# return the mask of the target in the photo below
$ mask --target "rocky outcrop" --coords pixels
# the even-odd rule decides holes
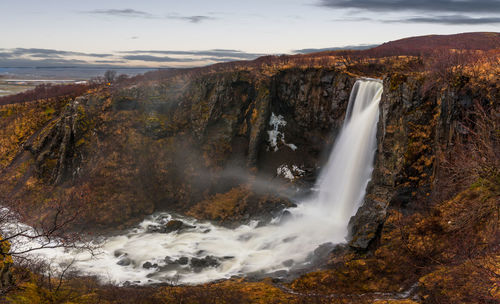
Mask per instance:
[[[491,102],[491,96],[485,96],[492,91],[473,92],[462,84],[423,93],[426,79],[410,77],[399,74],[392,74],[384,77],[384,91],[380,105],[380,112],[377,135],[377,150],[372,178],[368,186],[364,203],[349,223],[350,239],[350,246],[357,249],[367,249],[377,238],[385,221],[388,208],[395,208],[407,214],[426,207],[441,190],[437,185],[440,172],[440,151],[446,151],[455,140],[466,132],[461,125],[473,105],[473,101],[485,105]]]
[[[402,79],[398,85],[394,84],[397,79],[386,77],[384,81],[384,90],[380,105],[380,110],[377,134],[377,150],[372,178],[368,186],[364,202],[354,217],[350,219],[349,228],[351,241],[350,245],[355,248],[366,249],[372,240],[374,240],[386,216],[387,209],[392,201],[399,200],[401,204],[406,204],[410,199],[408,191],[412,191],[410,187],[399,187],[403,178],[405,162],[405,156],[408,151],[409,140],[408,136],[411,118],[410,113],[417,113],[416,109],[422,105],[422,97],[418,94],[419,90],[418,83],[414,80]],[[420,116],[431,118],[432,114],[425,111],[420,111]]]
[[[84,98],[79,97],[65,107],[61,115],[49,123],[37,134],[23,145],[24,149],[30,151],[35,158],[35,165],[37,175],[48,182],[56,185],[61,183],[69,178],[73,178],[77,175],[79,170],[78,166],[83,157],[82,151],[79,151],[94,123],[91,119],[87,118],[85,105],[80,103],[85,102]]]

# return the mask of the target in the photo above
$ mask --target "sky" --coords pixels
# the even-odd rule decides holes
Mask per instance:
[[[242,1],[228,0],[137,0],[0,0],[0,67],[28,66],[109,65],[155,67],[176,67],[197,66],[226,61],[252,59],[265,54],[287,54],[313,51],[318,49],[374,45],[406,37],[433,34],[451,34],[465,32],[498,32],[500,28],[500,0],[261,0]]]

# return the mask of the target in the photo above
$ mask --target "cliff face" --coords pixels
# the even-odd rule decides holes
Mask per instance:
[[[254,216],[268,217],[291,204],[297,188],[306,189],[314,182],[342,123],[355,77],[336,70],[316,68],[302,69],[293,68],[283,70],[270,76],[243,71],[210,74],[192,78],[175,77],[152,84],[138,84],[131,87],[93,92],[73,100],[29,131],[20,141],[18,147],[4,152],[12,159],[17,152],[16,160],[4,167],[0,180],[2,201],[18,202],[25,209],[48,214],[55,200],[82,208],[82,224],[94,224],[98,227],[125,227],[156,210],[170,210],[227,224],[242,221]],[[365,202],[351,222],[351,247],[365,249],[377,237],[390,207],[399,205],[410,212],[432,198],[438,169],[437,153],[444,149],[457,131],[457,122],[475,97],[473,93],[450,88],[433,95],[423,94],[423,80],[395,74],[385,76],[377,138],[378,148],[372,180],[368,187]],[[17,120],[29,119],[18,116]]]
[[[321,162],[321,156],[326,147],[331,146],[335,132],[341,124],[354,78],[334,70],[312,69],[290,69],[269,77],[243,72],[211,74],[191,79],[175,78],[151,85],[139,85],[113,91],[105,90],[91,93],[68,102],[62,109],[23,136],[18,146],[8,151],[9,155],[17,155],[17,161],[4,167],[1,178],[2,200],[21,203],[25,210],[35,209],[50,213],[50,205],[58,201],[83,208],[83,223],[107,226],[127,225],[158,209],[172,210],[227,223],[246,219],[250,216],[267,215],[291,204],[289,191],[293,182],[311,183]],[[215,196],[227,204],[218,207]],[[215,209],[204,213],[205,206]],[[28,121],[33,117],[16,117]],[[33,102],[31,107],[37,107],[39,102]],[[39,202],[34,209],[31,202]]]
[[[432,204],[449,198],[457,193],[445,194],[440,179],[446,179],[442,169],[443,156],[454,152],[450,150],[460,137],[468,135],[471,131],[464,128],[464,123],[472,122],[475,118],[470,115],[475,103],[485,106],[492,105],[498,98],[498,85],[489,88],[479,86],[473,89],[464,82],[424,93],[426,83],[424,77],[419,79],[398,74],[393,74],[384,77],[384,91],[380,105],[380,114],[377,135],[377,151],[372,179],[368,186],[364,204],[350,222],[350,246],[359,249],[366,249],[379,235],[387,216],[388,210],[392,208],[408,213],[428,209]]]

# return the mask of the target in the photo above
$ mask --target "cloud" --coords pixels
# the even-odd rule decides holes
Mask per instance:
[[[333,8],[354,9],[368,11],[384,11],[388,12],[395,11],[410,11],[464,13],[500,13],[500,1],[496,0],[320,0],[317,5],[325,7]]]
[[[15,67],[80,66],[124,65],[142,65],[175,66],[198,66],[212,63],[254,59],[264,54],[252,53],[247,53],[239,50],[223,49],[218,49],[194,51],[150,50],[137,50],[118,52],[113,54],[101,53],[90,53],[50,49],[30,48],[16,48],[14,49],[0,49],[0,66],[7,67]]]
[[[0,67],[69,67],[82,66],[86,66],[90,63],[84,60],[68,59],[70,60],[62,59],[48,59],[38,60],[17,58],[13,59],[9,58],[3,60],[0,56]]]
[[[310,48],[294,50],[291,52],[298,54],[303,54],[319,52],[327,51],[348,50],[363,50],[372,48],[377,46],[379,45],[374,44],[372,45],[363,44],[359,45],[353,45],[341,47],[321,48]]]
[[[121,57],[126,60],[136,60],[150,62],[163,62],[161,63],[169,62],[173,62],[171,63],[178,62],[189,62],[198,61],[197,59],[189,58],[181,58],[163,57],[148,55],[129,55]]]
[[[465,24],[469,25],[482,24],[496,24],[500,23],[500,17],[486,17],[474,18],[462,15],[450,15],[446,16],[441,16],[419,17],[414,17],[406,19],[394,20],[387,20],[383,22],[390,23],[432,23],[439,24],[458,25]]]
[[[126,63],[126,61],[122,60],[96,60],[95,63],[104,64],[111,64],[122,63]]]
[[[98,9],[90,11],[85,11],[85,13],[97,15],[103,15],[121,17],[147,18],[155,18],[155,16],[147,12],[126,8],[128,9]]]
[[[208,16],[196,15],[198,16],[183,16],[175,18],[174,19],[186,20],[187,21],[193,23],[199,23],[203,21],[216,19],[216,18]]]
[[[5,53],[0,51],[0,59],[12,58],[14,56],[10,53]]]
[[[29,56],[41,58],[57,58],[61,56],[82,56],[102,58],[105,57],[114,56],[111,54],[88,53],[68,51],[64,51],[51,49],[29,48],[17,48],[13,49],[8,49],[3,51],[14,56]]]
[[[145,11],[141,11],[129,8],[124,9],[99,9],[88,11],[84,11],[83,13],[95,15],[100,15],[116,17],[136,18],[153,19],[169,19],[186,21],[192,23],[200,23],[204,21],[211,20],[215,20],[216,18],[211,16],[205,15],[194,15],[186,16],[175,14],[168,14],[164,16],[150,13]]]
[[[0,49],[0,66],[5,67],[36,67],[59,66],[79,66],[92,64],[96,62],[96,59],[108,58],[114,56],[113,54],[93,53],[89,53],[49,49],[33,48],[15,48],[13,49]]]
[[[267,54],[255,53],[247,53],[239,50],[221,49],[211,49],[213,50],[189,51],[183,51],[161,50],[139,50],[120,52],[127,54],[153,54],[170,55],[193,56],[207,56],[215,58],[227,58],[243,60],[254,59]]]

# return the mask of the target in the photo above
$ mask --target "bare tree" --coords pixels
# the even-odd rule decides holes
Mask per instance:
[[[80,204],[72,205],[67,202],[57,202],[53,208],[53,213],[40,222],[31,224],[32,226],[25,224],[22,211],[15,206],[19,204],[12,203],[7,206],[0,208],[0,253],[3,262],[0,268],[0,294],[4,294],[11,290],[19,282],[14,282],[10,269],[11,264],[15,263],[26,269],[33,269],[42,264],[36,256],[36,252],[45,249],[53,249],[60,248],[80,250],[88,250],[93,254],[94,247],[84,238],[82,233],[73,229],[81,212]],[[72,262],[66,269],[62,269],[59,274],[61,281],[68,270],[72,266]]]
[[[105,82],[110,83],[114,82],[114,81],[116,77],[116,71],[112,70],[107,70],[104,74],[104,78]]]

